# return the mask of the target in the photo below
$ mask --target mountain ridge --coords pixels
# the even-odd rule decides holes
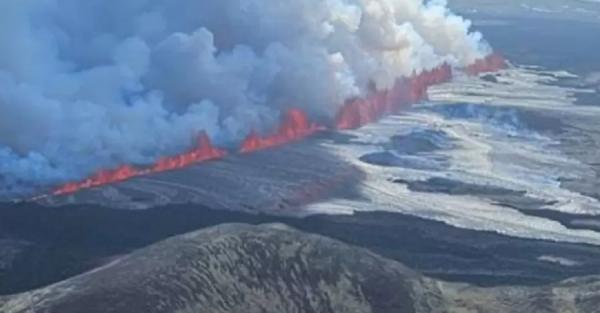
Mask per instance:
[[[387,259],[365,249],[356,247],[319,235],[303,233],[283,224],[264,224],[256,226],[245,224],[223,224],[217,226],[173,237],[139,250],[91,271],[44,288],[0,299],[0,311],[7,313],[42,312],[46,313],[97,312],[130,313],[134,312],[161,313],[216,312],[311,312],[328,313],[346,312],[402,313],[483,312],[490,313],[513,312],[534,312],[547,313],[572,312],[595,313],[600,302],[600,277],[588,277],[568,280],[558,284],[541,287],[507,287],[481,288],[462,283],[449,283],[425,277],[396,261]]]

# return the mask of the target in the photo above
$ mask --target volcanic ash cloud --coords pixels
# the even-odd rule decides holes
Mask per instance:
[[[373,85],[380,89],[392,87],[396,78],[431,69],[446,63],[454,67],[464,67],[490,54],[490,49],[477,32],[470,32],[470,22],[447,10],[445,1],[397,0],[232,0],[209,1],[195,0],[132,0],[116,1],[94,0],[23,0],[0,2],[0,175],[0,197],[22,195],[47,185],[84,177],[100,168],[108,168],[121,164],[149,164],[162,156],[185,151],[204,130],[220,146],[236,145],[254,129],[265,132],[280,120],[280,113],[292,107],[300,108],[316,120],[331,120],[345,100],[366,94]]]

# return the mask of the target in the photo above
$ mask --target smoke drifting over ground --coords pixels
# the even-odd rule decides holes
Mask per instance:
[[[292,107],[302,108],[314,119],[331,120],[345,100],[368,94],[374,82],[378,89],[391,88],[396,78],[435,68],[445,63],[462,68],[489,54],[491,50],[478,33],[469,31],[470,23],[448,11],[444,1],[400,0],[223,0],[219,1],[179,0],[166,1],[146,0],[107,1],[103,0],[24,0],[0,2],[0,147],[0,198],[31,192],[41,186],[84,177],[96,170],[123,164],[148,164],[160,157],[189,149],[203,130],[221,146],[236,145],[254,129],[265,132],[280,120],[280,113]]]

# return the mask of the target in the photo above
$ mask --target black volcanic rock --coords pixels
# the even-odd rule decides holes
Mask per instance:
[[[29,311],[55,313],[156,312],[271,312],[275,313],[290,312],[414,312],[410,280],[417,279],[417,275],[398,263],[384,259],[362,249],[354,248],[320,236],[304,234],[279,225],[255,226],[229,224],[173,238],[135,252],[104,267],[40,290],[13,297],[0,311],[8,313]]]
[[[0,299],[0,312],[9,313],[41,312],[46,313],[159,313],[243,312],[282,313],[292,312],[309,313],[345,312],[403,313],[450,312],[522,313],[597,312],[600,302],[600,279],[593,277],[574,279],[557,285],[542,287],[521,287],[481,288],[463,284],[446,283],[423,277],[397,262],[389,260],[367,251],[322,236],[306,234],[278,224],[255,226],[240,224],[227,224],[175,237],[140,250],[98,269],[39,290]]]
[[[487,74],[480,77],[481,79],[487,82],[493,83],[497,83],[499,82],[497,77],[495,75],[489,74]]]

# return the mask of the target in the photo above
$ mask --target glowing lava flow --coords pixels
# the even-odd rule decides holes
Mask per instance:
[[[424,71],[407,79],[399,79],[391,90],[377,91],[365,99],[359,98],[348,101],[340,110],[336,118],[336,128],[341,130],[358,128],[362,126],[376,121],[388,114],[397,112],[403,106],[414,103],[425,98],[427,89],[431,85],[437,84],[448,81],[452,78],[452,70],[450,66],[446,64],[429,71]]]
[[[337,114],[336,119],[336,128],[340,130],[354,129],[376,121],[388,114],[396,112],[404,106],[415,103],[426,98],[426,95],[428,87],[445,82],[450,81],[453,75],[452,69],[449,65],[445,64],[432,70],[424,71],[419,74],[413,74],[410,78],[398,80],[391,90],[377,91],[365,99],[358,98],[347,101]],[[501,56],[497,54],[491,54],[484,58],[476,61],[471,65],[463,70],[469,75],[477,75],[481,73],[494,72],[506,68],[508,65],[505,59]]]
[[[397,112],[404,106],[418,102],[426,97],[427,87],[448,81],[452,78],[452,69],[449,65],[445,64],[437,68],[413,75],[409,78],[397,80],[395,85],[389,90],[374,90],[366,99],[358,98],[348,100],[339,111],[335,120],[335,128],[340,130],[357,128],[376,121],[386,115]],[[199,138],[197,147],[191,151],[178,155],[162,158],[153,165],[142,170],[129,165],[124,165],[112,170],[102,170],[84,181],[65,184],[54,191],[52,195],[64,195],[74,193],[83,189],[91,188],[122,181],[138,176],[183,168],[193,164],[224,157],[226,152],[213,146],[208,136],[204,132]],[[270,135],[261,136],[253,130],[246,138],[241,145],[239,153],[248,153],[277,146],[307,137],[325,128],[309,121],[307,114],[299,109],[290,109],[284,114],[280,125],[276,132]],[[503,57],[497,54],[491,54],[485,58],[478,60],[463,70],[468,74],[473,75],[487,72],[491,72],[506,68],[508,64]]]
[[[207,134],[203,132],[199,137],[197,147],[189,152],[170,157],[166,157],[159,159],[151,169],[153,173],[166,171],[183,168],[193,164],[224,157],[227,153],[225,151],[214,147],[211,142]]]
[[[324,128],[314,123],[310,122],[305,112],[298,109],[290,109],[284,115],[278,130],[273,134],[262,137],[253,130],[246,138],[241,145],[240,150],[241,153],[248,153],[280,145],[309,136],[316,132],[324,129]]]
[[[74,193],[80,190],[99,186],[107,184],[126,180],[133,177],[140,175],[140,171],[132,166],[125,165],[113,170],[102,170],[84,181],[68,183],[55,190],[52,194],[57,195],[62,195]]]
[[[84,181],[65,184],[54,191],[52,195],[63,195],[75,193],[81,190],[100,186],[127,180],[131,178],[143,175],[186,167],[193,164],[224,157],[226,155],[225,151],[219,149],[214,147],[206,133],[203,132],[199,137],[196,148],[188,152],[175,156],[162,158],[149,168],[145,169],[137,169],[130,165],[124,165],[112,170],[102,170],[92,176]]]

